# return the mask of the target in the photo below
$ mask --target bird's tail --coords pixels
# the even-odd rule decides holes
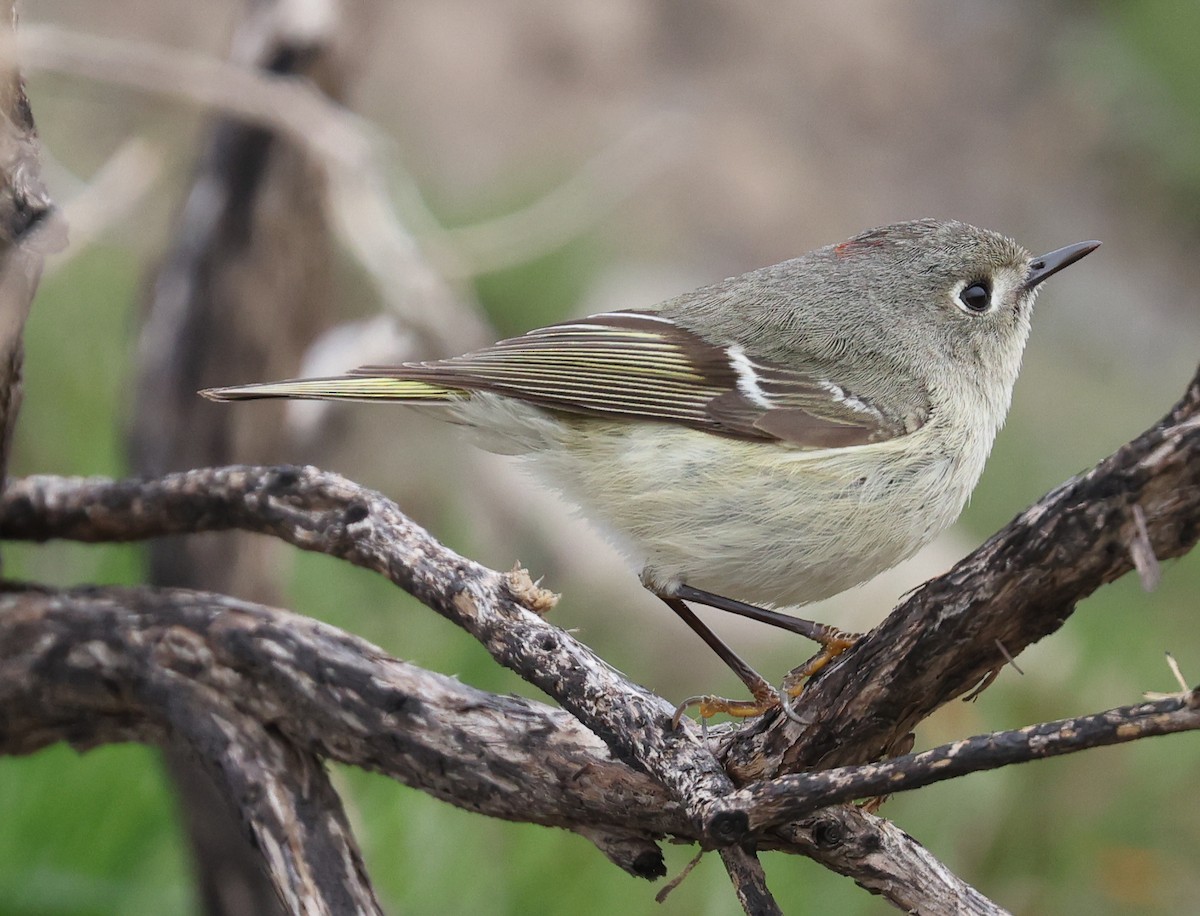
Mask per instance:
[[[457,401],[470,396],[464,390],[422,380],[392,376],[351,375],[289,380],[200,390],[199,394],[213,401],[226,401],[274,398],[326,400],[393,401],[430,404]]]

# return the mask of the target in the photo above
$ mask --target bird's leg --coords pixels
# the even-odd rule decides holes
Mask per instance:
[[[785,677],[780,689],[789,698],[795,698],[802,693],[806,680],[814,675],[852,646],[861,638],[861,634],[849,633],[829,628],[831,634],[826,642],[822,642],[821,651],[796,668],[792,669]]]
[[[851,633],[820,623],[766,609],[689,586],[680,584],[674,591],[675,596],[739,615],[801,635],[820,644],[822,650],[786,676],[781,689],[787,697],[794,698],[802,692],[804,681],[818,672],[861,638],[861,634]],[[790,709],[785,702],[784,709]]]
[[[848,638],[857,639],[859,634],[850,634],[824,624],[763,608],[682,584],[673,589],[672,594],[680,598],[746,617],[755,621],[791,631],[823,645]]]
[[[773,708],[782,708],[789,717],[794,717],[780,693],[727,645],[706,625],[700,620],[681,598],[655,591],[656,595],[668,605],[717,655],[739,677],[749,690],[754,699],[740,701],[709,695],[689,697],[678,706],[673,717],[673,723],[676,728],[682,716],[690,707],[698,707],[699,716],[704,720],[722,712],[739,717],[747,717],[759,715]]]

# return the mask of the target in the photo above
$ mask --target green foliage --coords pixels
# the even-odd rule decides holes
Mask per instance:
[[[184,913],[192,896],[186,850],[156,750],[136,745],[106,746],[81,756],[63,744],[25,758],[0,758],[0,914],[100,916],[116,913]]]
[[[500,335],[511,336],[567,318],[572,304],[577,302],[587,289],[599,266],[596,248],[586,240],[572,240],[559,249],[545,254],[534,261],[510,267],[477,278],[475,284],[477,296]]]
[[[1194,37],[1200,27],[1200,7],[1189,3],[1131,3],[1111,0],[1101,6],[1108,26],[1097,38],[1106,45],[1104,55],[1084,54],[1100,94],[1108,96],[1106,108],[1115,112],[1131,157],[1128,167],[1157,184],[1159,200],[1181,224],[1195,226],[1195,208],[1200,199],[1200,71],[1195,65]],[[1138,191],[1145,197],[1145,186]]]

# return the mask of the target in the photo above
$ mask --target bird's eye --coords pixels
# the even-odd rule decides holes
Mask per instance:
[[[991,304],[991,291],[989,285],[984,282],[975,282],[966,286],[959,294],[959,301],[964,309],[972,313],[982,313],[987,311]]]

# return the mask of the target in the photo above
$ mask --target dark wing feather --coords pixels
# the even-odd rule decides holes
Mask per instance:
[[[608,313],[542,328],[460,357],[397,367],[363,367],[354,375],[418,380],[468,391],[485,391],[510,396],[553,410],[588,415],[669,422],[740,438],[782,441],[805,448],[845,447],[888,439],[911,431],[902,418],[891,415],[816,375],[747,357],[740,348],[714,345],[656,313],[630,312]]]

